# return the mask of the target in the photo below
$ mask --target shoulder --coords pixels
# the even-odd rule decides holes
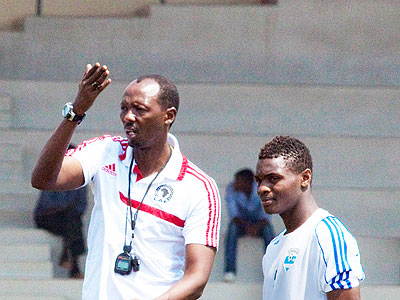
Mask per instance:
[[[276,247],[280,248],[280,242],[282,238],[286,232],[286,229],[285,229],[281,232],[273,239],[271,241],[267,247],[267,252],[271,251],[272,250]]]
[[[203,171],[193,163],[189,160],[187,162],[187,167],[186,171],[187,175],[187,179],[191,181],[192,184],[196,184],[200,186],[204,185],[216,187],[216,184],[214,179]]]
[[[198,167],[190,161],[188,159],[186,173],[184,180],[184,183],[189,186],[192,191],[200,192],[202,196],[207,195],[210,199],[210,197],[215,198],[219,198],[219,192],[218,187],[214,179],[203,171]]]
[[[315,235],[321,249],[326,253],[332,252],[334,253],[339,252],[346,249],[355,243],[356,243],[355,239],[353,236],[340,219],[332,215],[329,214],[320,220],[315,228]]]
[[[117,151],[128,148],[128,143],[127,139],[119,136],[104,135],[100,137],[95,137],[91,139],[84,141],[80,144],[74,149],[69,150],[66,155],[70,155],[71,156],[80,152],[84,151],[88,151],[92,149],[96,149],[97,151],[101,149],[105,149],[109,150],[114,149]]]

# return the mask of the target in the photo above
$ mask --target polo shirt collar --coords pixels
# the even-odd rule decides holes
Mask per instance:
[[[169,145],[173,147],[172,154],[167,164],[164,168],[158,178],[166,178],[179,181],[183,179],[186,173],[188,162],[187,158],[181,153],[178,141],[175,136],[170,133],[168,133],[167,141]],[[122,163],[129,168],[132,157],[133,148],[130,146],[122,147],[119,157]],[[138,173],[138,168],[135,161],[133,171],[133,172]]]

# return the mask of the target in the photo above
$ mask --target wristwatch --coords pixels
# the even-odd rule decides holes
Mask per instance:
[[[82,122],[86,115],[85,113],[82,115],[75,114],[75,113],[73,110],[73,106],[71,102],[69,102],[65,104],[62,110],[62,114],[64,118],[68,120],[73,122],[77,122],[78,125]]]

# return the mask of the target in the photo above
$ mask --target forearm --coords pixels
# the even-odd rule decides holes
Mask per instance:
[[[42,150],[32,173],[31,179],[31,183],[34,188],[45,190],[53,187],[56,183],[61,168],[65,153],[71,140],[73,134],[78,123],[65,120],[63,120],[47,142]]]
[[[155,300],[188,300],[197,299],[201,296],[206,285],[212,268],[216,252],[215,248],[202,245],[191,244],[186,246],[186,267],[184,275],[181,280],[176,283],[164,294],[154,299]]]
[[[327,299],[330,300],[360,300],[360,287],[359,286],[352,288],[348,289],[344,289],[334,290],[330,292],[327,293]]]
[[[194,276],[185,276],[168,290],[167,292],[153,300],[192,300],[200,298],[203,292],[203,290],[208,280],[203,280],[198,276],[192,275]]]

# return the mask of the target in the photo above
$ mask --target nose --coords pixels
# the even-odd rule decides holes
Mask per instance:
[[[262,185],[262,184],[258,186],[257,191],[258,196],[260,197],[264,194],[267,194],[271,192],[271,188],[265,185]]]
[[[131,111],[133,110],[128,110],[125,115],[124,118],[126,121],[131,122],[135,122],[136,120],[136,115]]]

